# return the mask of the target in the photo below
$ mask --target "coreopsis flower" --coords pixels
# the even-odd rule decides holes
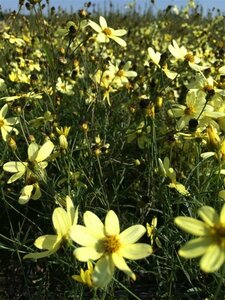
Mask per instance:
[[[6,104],[1,108],[0,113],[0,127],[3,140],[6,141],[9,136],[9,135],[12,131],[18,134],[18,130],[15,128],[14,127],[17,123],[18,125],[19,120],[17,117],[5,118],[8,111],[8,104]]]
[[[131,61],[126,62],[123,66],[123,64],[120,60],[116,60],[116,61],[115,65],[110,62],[109,63],[109,71],[111,71],[114,75],[113,81],[113,85],[120,87],[130,82],[128,78],[132,78],[137,76],[137,74],[135,71],[129,70],[131,66]]]
[[[151,220],[151,224],[147,223],[146,222],[146,227],[147,235],[150,239],[150,243],[153,247],[154,240],[156,244],[159,248],[163,248],[162,247],[161,243],[158,237],[156,235],[155,237],[157,226],[157,217],[153,217],[152,222]]]
[[[198,237],[188,242],[183,246],[179,250],[179,255],[187,259],[194,258],[202,256],[200,260],[200,268],[205,272],[214,272],[218,270],[224,263],[225,259],[225,234],[224,236],[225,228],[225,203],[221,210],[220,215],[216,212],[214,208],[209,206],[203,206],[198,210],[198,214],[201,220],[190,217],[183,216],[179,216],[175,218],[175,224],[183,230],[194,235]]]
[[[18,200],[19,204],[26,204],[30,199],[37,200],[41,197],[42,194],[41,193],[40,187],[38,183],[39,182],[34,182],[36,183],[26,185],[21,191],[21,194]]]
[[[56,86],[57,91],[61,92],[63,94],[69,95],[73,95],[74,93],[74,85],[73,85],[66,81],[62,81],[61,77],[58,77],[57,81]]]
[[[186,101],[185,105],[178,104],[174,104],[171,109],[168,110],[168,114],[172,117],[179,118],[179,119],[176,125],[177,129],[177,130],[181,130],[186,126],[187,126],[190,120],[192,119],[196,119],[200,122],[199,126],[203,126],[206,127],[210,121],[210,119],[214,117],[217,118],[220,116],[223,116],[223,113],[215,112],[214,113],[214,109],[211,105],[207,104],[205,97],[202,95],[198,95],[195,90],[191,90],[187,93],[186,97]]]
[[[164,177],[164,178],[168,178],[170,182],[168,185],[168,187],[176,189],[179,193],[186,196],[190,195],[184,185],[176,181],[176,174],[175,170],[171,167],[170,166],[170,161],[168,157],[165,157],[163,161],[159,158],[158,159],[159,167],[159,171],[160,175]]]
[[[93,265],[91,261],[88,261],[87,263],[88,269],[84,271],[81,267],[80,271],[80,275],[74,275],[73,274],[72,279],[76,281],[84,284],[91,288],[92,287],[93,287],[92,277],[93,273]]]
[[[178,74],[175,72],[171,71],[167,68],[167,64],[165,64],[162,66],[160,66],[161,54],[162,53],[157,52],[156,53],[152,47],[149,47],[148,50],[148,54],[150,58],[157,67],[161,69],[169,79],[174,80]]]
[[[196,71],[201,71],[206,69],[210,67],[207,66],[199,66],[198,64],[200,61],[200,59],[195,56],[190,52],[188,52],[186,48],[183,46],[179,47],[176,41],[174,40],[173,39],[172,44],[169,45],[168,49],[173,56],[178,60],[184,61],[188,62],[189,66]]]
[[[78,208],[75,208],[71,199],[68,195],[66,198],[66,211],[64,208],[60,207],[55,208],[53,212],[52,217],[53,226],[56,232],[56,235],[49,234],[41,236],[36,239],[34,243],[35,247],[41,250],[45,250],[47,251],[40,252],[30,253],[24,256],[23,259],[38,259],[49,256],[56,252],[60,248],[64,242],[70,242],[70,237],[69,233],[72,225],[77,224],[78,218]]]
[[[135,260],[144,258],[152,254],[152,248],[150,245],[142,243],[136,243],[144,234],[146,232],[146,228],[142,225],[134,225],[121,232],[120,231],[120,227],[119,220],[114,211],[110,210],[106,216],[104,225],[102,222],[95,214],[90,211],[85,211],[83,218],[85,226],[77,225],[72,226],[70,234],[73,241],[82,246],[75,249],[74,252],[74,256],[80,261],[86,262],[90,260],[98,260],[94,268],[92,279],[94,285],[100,287],[106,286],[111,280],[113,276],[115,267],[116,267],[125,273],[134,280],[137,279],[135,275],[126,263],[125,258]]]
[[[122,29],[115,30],[107,25],[107,23],[104,17],[100,16],[99,19],[99,25],[96,23],[90,20],[89,19],[88,25],[92,27],[98,34],[97,35],[96,40],[101,43],[108,43],[111,38],[113,40],[121,46],[124,47],[126,46],[126,42],[119,36],[124,36],[127,32],[126,30]]]
[[[29,180],[30,177],[34,177],[38,180],[40,175],[42,178],[43,172],[43,170],[47,167],[48,163],[46,160],[50,155],[53,151],[54,145],[49,139],[48,141],[44,143],[41,147],[35,142],[33,142],[29,145],[28,150],[28,161],[23,162],[17,161],[13,161],[5,163],[3,166],[4,171],[12,173],[16,173],[11,176],[7,182],[9,184],[17,180],[22,177],[26,172],[26,176]]]

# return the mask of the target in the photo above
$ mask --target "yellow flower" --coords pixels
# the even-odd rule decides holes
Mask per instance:
[[[99,19],[100,26],[96,23],[90,20],[89,21],[88,25],[90,26],[98,33],[97,36],[96,40],[101,43],[108,43],[111,38],[113,40],[121,46],[124,47],[126,46],[126,42],[121,38],[119,37],[125,35],[127,31],[123,29],[115,30],[114,29],[107,26],[107,23],[104,17],[100,16]]]
[[[180,216],[175,218],[175,224],[185,231],[198,237],[186,243],[179,251],[179,255],[185,258],[195,258],[201,256],[200,264],[200,268],[205,272],[214,272],[218,270],[223,264],[225,260],[225,205],[224,203],[219,216],[215,209],[209,206],[204,206],[199,209],[198,213],[202,221],[190,217]]]
[[[144,258],[152,254],[152,248],[150,245],[142,243],[136,243],[144,234],[147,231],[143,225],[133,225],[120,233],[120,226],[118,218],[114,211],[110,210],[107,214],[105,220],[105,224],[93,213],[89,211],[85,211],[83,218],[85,226],[79,225],[74,225],[71,229],[71,239],[83,247],[76,248],[73,255],[80,261],[86,262],[90,260],[98,260],[95,266],[92,277],[93,283],[95,286],[102,287],[106,286],[111,280],[113,276],[115,267],[116,267],[125,273],[135,281],[136,276],[128,266],[124,258],[135,260]]]
[[[169,45],[168,49],[173,56],[178,60],[184,61],[188,62],[189,66],[196,71],[202,71],[208,68],[210,67],[208,66],[199,66],[198,64],[200,61],[200,59],[195,56],[190,52],[188,52],[186,48],[183,46],[179,47],[176,41],[174,40],[173,39],[172,44]]]
[[[44,143],[40,148],[39,145],[34,142],[31,143],[28,148],[28,162],[13,161],[5,163],[3,166],[4,171],[12,173],[16,173],[15,174],[11,176],[7,182],[9,184],[17,180],[21,177],[26,173],[26,177],[30,177],[31,176],[36,178],[37,180],[41,175],[41,178],[43,174],[43,170],[47,167],[48,163],[46,159],[51,153],[53,151],[54,145],[49,139],[48,141]]]
[[[61,207],[55,208],[53,212],[52,219],[53,225],[57,235],[44,235],[39,237],[35,240],[34,244],[38,249],[45,250],[45,249],[48,251],[41,252],[31,253],[24,256],[23,259],[37,259],[49,256],[57,251],[60,247],[64,241],[70,241],[69,233],[70,229],[73,224],[77,224],[78,216],[78,208],[75,208],[71,199],[68,195],[66,198],[66,210]]]
[[[8,104],[6,104],[1,108],[0,113],[0,126],[2,137],[4,141],[7,141],[7,137],[9,136],[10,132],[14,131],[17,135],[18,133],[17,129],[14,128],[14,125],[18,124],[19,121],[17,117],[13,117],[9,118],[6,119],[5,117],[8,111]]]
[[[81,267],[80,274],[81,275],[74,275],[73,274],[72,279],[74,279],[74,280],[87,285],[89,287],[93,287],[92,277],[93,271],[93,263],[92,265],[91,261],[88,261],[87,263],[88,269],[84,271]]]

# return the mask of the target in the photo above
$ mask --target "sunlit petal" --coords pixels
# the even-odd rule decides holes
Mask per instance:
[[[80,247],[76,249],[75,249],[73,253],[76,259],[83,262],[86,262],[90,260],[95,260],[99,259],[102,255],[103,253],[97,251],[92,247]]]
[[[118,235],[120,233],[120,229],[119,220],[116,214],[113,210],[110,210],[107,214],[105,218],[105,231],[106,235]]]
[[[122,232],[120,233],[119,238],[122,244],[130,244],[134,243],[140,239],[144,234],[146,232],[146,228],[142,225],[133,225]]]
[[[123,245],[119,251],[119,254],[125,258],[133,260],[142,259],[152,254],[153,250],[151,246],[151,245],[146,244],[142,243],[137,243],[135,244],[131,244]]]

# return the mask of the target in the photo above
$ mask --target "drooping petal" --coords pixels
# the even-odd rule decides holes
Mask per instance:
[[[59,243],[60,240],[57,235],[44,235],[39,237],[35,240],[34,244],[38,249],[45,250],[52,250],[56,248]]]
[[[94,286],[103,288],[107,286],[112,279],[113,277],[115,267],[110,256],[103,256],[95,265],[92,277],[93,283]]]
[[[35,191],[31,197],[31,199],[36,200],[37,200],[41,197],[42,193],[41,195],[41,190],[38,184],[36,184],[38,183],[34,184],[34,187]]]
[[[21,194],[18,200],[19,204],[23,204],[22,205],[27,203],[29,200],[31,196],[32,192],[34,188],[33,184],[29,185],[27,185],[21,190]]]
[[[34,162],[32,161],[36,160],[36,158],[39,148],[38,144],[34,142],[33,142],[29,145],[28,150],[28,158],[30,162]]]
[[[37,162],[41,162],[43,161],[50,155],[54,148],[54,144],[49,140],[43,144],[39,150],[37,155],[36,160]]]
[[[207,237],[200,237],[187,242],[184,246],[179,249],[179,255],[186,258],[194,258],[200,256],[202,256],[206,251],[212,242],[212,239],[211,239]]]
[[[142,225],[135,225],[131,226],[122,232],[120,233],[119,237],[121,244],[132,244],[139,240],[144,234],[146,232],[146,228]]]
[[[23,259],[36,259],[34,260],[42,258],[47,257],[54,253],[54,251],[48,250],[49,251],[40,252],[30,253],[24,256]]]
[[[13,182],[14,182],[20,178],[24,175],[25,171],[21,171],[23,172],[19,172],[11,176],[7,182],[9,184]]]
[[[209,232],[209,227],[203,222],[199,220],[193,219],[195,218],[187,217],[180,216],[175,218],[175,224],[183,230],[194,235],[199,236],[203,236],[208,234]]]
[[[92,247],[80,247],[76,249],[75,249],[73,253],[73,254],[77,260],[84,262],[86,262],[90,260],[96,260],[100,258],[103,254],[103,253],[96,251],[96,249]]]
[[[135,260],[142,259],[151,255],[153,251],[152,246],[144,243],[137,243],[135,244],[131,244],[123,245],[119,250],[119,254],[125,258],[128,259]]]
[[[135,275],[132,271],[128,266],[126,262],[122,256],[117,253],[119,252],[116,252],[112,253],[112,258],[113,262],[118,269],[122,271],[134,280],[136,280],[136,276]]]
[[[26,170],[27,164],[28,166],[27,162],[23,162],[11,161],[12,162],[8,162],[3,165],[3,170],[7,172],[13,173],[20,172],[25,172]]]
[[[68,233],[71,226],[70,222],[69,221],[67,212],[62,208],[61,207],[57,207],[54,211],[52,216],[52,220],[53,224],[58,236],[63,236],[65,237]]]
[[[120,232],[120,227],[119,220],[116,214],[113,210],[110,210],[107,214],[105,218],[105,234],[108,235],[118,235]]]
[[[202,207],[198,209],[198,213],[201,219],[210,226],[212,226],[219,221],[219,217],[217,213],[213,207],[207,206],[202,206]]]
[[[6,125],[13,126],[15,125],[18,124],[19,120],[19,118],[15,117],[11,117],[6,119],[5,120],[4,122]]]
[[[209,247],[205,254],[200,261],[200,268],[205,272],[214,272],[218,270],[224,262],[225,258],[224,248],[223,250],[219,245],[215,244]]]
[[[94,247],[96,245],[99,240],[92,231],[88,228],[84,226],[80,225],[73,225],[70,230],[70,236],[73,241],[82,246],[90,246]]]
[[[95,234],[96,238],[100,238],[98,239],[104,238],[105,234],[104,233],[104,225],[100,219],[99,219],[97,215],[90,211],[86,211],[83,216],[83,218],[85,226]]]

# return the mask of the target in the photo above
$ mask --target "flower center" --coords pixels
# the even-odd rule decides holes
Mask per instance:
[[[194,55],[190,54],[192,53],[187,53],[184,58],[185,60],[189,62],[194,63]]]
[[[184,112],[185,115],[190,115],[194,113],[195,111],[194,107],[187,107]]]
[[[215,89],[213,87],[212,85],[205,85],[203,89],[204,89],[205,92],[209,92]]]
[[[115,74],[120,77],[124,76],[124,71],[125,70],[121,69]]]
[[[118,251],[118,249],[119,249],[121,245],[118,237],[113,235],[114,236],[108,236],[104,238],[103,243],[105,250],[105,252],[110,253],[112,253]]]
[[[103,31],[104,34],[108,36],[110,36],[112,34],[112,30],[110,28],[106,27]]]
[[[0,119],[0,129],[4,124],[4,120],[2,119]]]
[[[216,240],[218,242],[224,246],[225,246],[225,224],[223,223],[218,223],[214,225],[212,229],[212,234]]]

